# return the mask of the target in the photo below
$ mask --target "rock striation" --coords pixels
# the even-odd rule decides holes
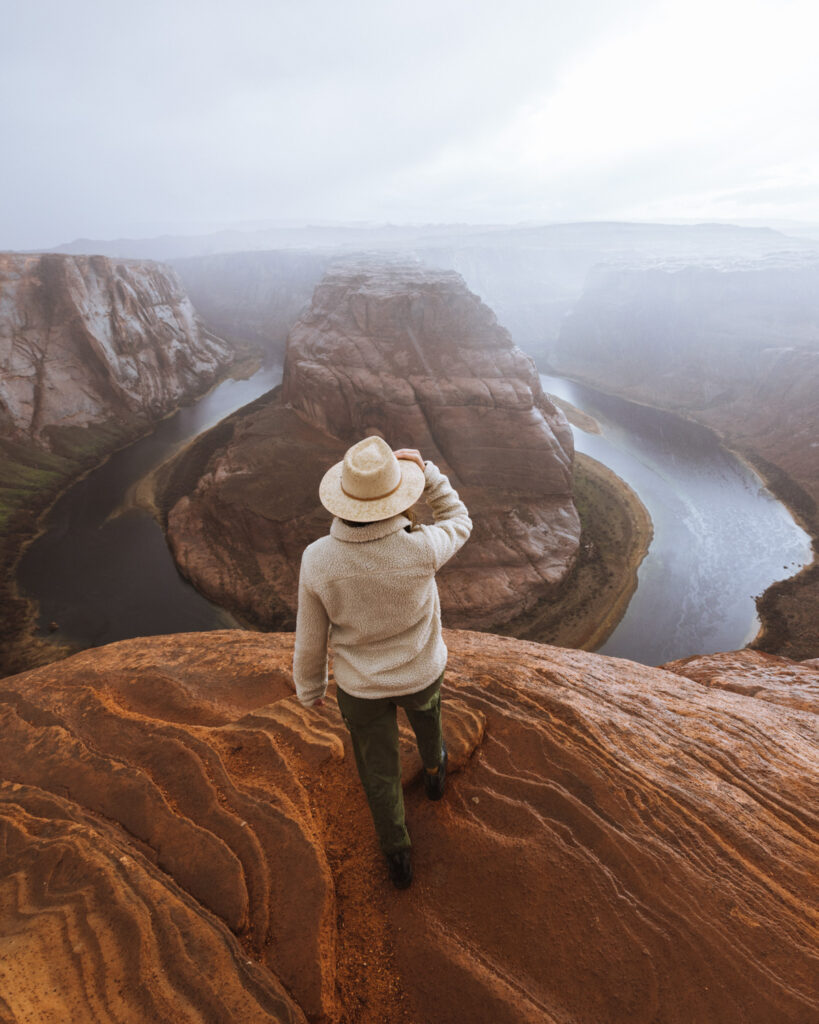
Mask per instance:
[[[297,703],[291,683],[292,635],[224,631],[125,641],[4,680],[0,700],[0,1008],[8,1020],[228,1021],[344,1024],[521,1024],[679,1024],[691,1021],[802,1024],[819,1016],[817,957],[817,667],[748,651],[691,659],[664,669],[483,634],[450,631],[444,724],[453,769],[443,802],[426,801],[407,729],[402,732],[408,821],[414,845],[416,880],[406,893],[389,886],[336,702],[308,711]]]
[[[298,568],[303,547],[329,529],[329,518],[316,500],[320,478],[354,440],[378,432],[394,447],[416,447],[442,468],[465,499],[476,526],[471,541],[439,575],[442,609],[449,625],[484,628],[508,622],[554,591],[575,562],[581,528],[572,496],[573,439],[565,415],[543,394],[533,361],[516,347],[490,311],[454,272],[426,270],[415,264],[348,261],[329,271],[315,291],[311,308],[289,333],[282,392],[229,419],[191,448],[165,475],[168,538],[181,569],[209,598],[266,627],[292,627],[295,618]]]
[[[107,259],[101,256],[23,255],[0,254],[0,433],[17,439],[32,440],[45,448],[59,447],[59,434],[69,428],[82,428],[112,420],[148,423],[166,414],[185,398],[201,391],[233,355],[225,343],[206,332],[173,270],[155,263]]]

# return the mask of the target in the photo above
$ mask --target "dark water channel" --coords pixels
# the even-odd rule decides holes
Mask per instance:
[[[616,399],[561,379],[543,377],[544,387],[592,415],[604,431],[599,436],[574,429],[578,449],[606,464],[635,488],[654,520],[655,538],[639,572],[639,585],[624,618],[602,651],[652,664],[689,654],[741,648],[757,629],[753,596],[811,559],[809,539],[749,469],[722,449],[712,433],[672,416]],[[19,570],[20,587],[40,603],[40,627],[45,633],[51,621],[59,625],[54,637],[86,648],[134,636],[209,629],[233,624],[229,615],[202,597],[178,575],[159,526],[147,512],[123,506],[130,488],[182,444],[279,383],[282,369],[273,367],[245,381],[225,381],[198,402],[159,424],[153,433],[119,452],[68,490],[49,512],[43,535],[27,550]]]
[[[654,527],[654,539],[638,573],[638,587],[621,622],[600,652],[654,664],[693,654],[739,649],[752,639],[759,627],[754,601],[771,583],[792,575],[812,559],[810,539],[751,469],[723,448],[711,431],[670,414],[621,400],[565,379],[540,375],[544,390],[561,397],[595,418],[602,431],[600,435],[573,428],[577,448],[608,466],[634,489],[650,513]]]
[[[230,615],[204,598],[178,574],[159,525],[148,512],[133,507],[120,511],[131,487],[186,442],[281,382],[282,367],[264,368],[248,380],[225,380],[195,404],[183,408],[163,422],[149,435],[124,448],[65,492],[48,513],[44,533],[27,549],[18,570],[20,588],[40,603],[39,625],[44,634],[52,621],[60,627],[53,638],[83,647],[97,646],[129,637],[220,628],[235,624]]]

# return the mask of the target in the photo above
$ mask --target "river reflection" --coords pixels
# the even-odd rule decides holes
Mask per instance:
[[[655,537],[638,573],[638,588],[622,621],[599,652],[654,664],[686,656],[741,648],[756,634],[759,624],[753,598],[777,580],[787,577],[812,560],[810,538],[749,468],[720,446],[716,436],[705,428],[661,411],[627,402],[564,379],[541,375],[543,389],[568,401],[597,419],[603,433],[596,435],[573,428],[577,448],[611,468],[635,490],[651,514]]]
[[[282,367],[265,368],[247,380],[225,380],[193,405],[184,408],[159,424],[152,433],[118,452],[66,492],[48,513],[44,534],[29,547],[19,566],[18,579],[22,589],[40,603],[39,626],[45,631],[52,621],[59,626],[54,638],[86,648],[136,636],[213,629],[235,624],[230,615],[203,597],[178,574],[159,526],[148,513],[135,508],[115,516],[131,486],[172,454],[181,445],[281,382]]]

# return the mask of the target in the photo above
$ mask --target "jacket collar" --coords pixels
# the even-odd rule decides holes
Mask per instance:
[[[411,524],[409,519],[401,513],[389,518],[359,527],[350,527],[337,517],[333,519],[329,533],[335,538],[347,542],[363,542],[377,540],[403,529]]]

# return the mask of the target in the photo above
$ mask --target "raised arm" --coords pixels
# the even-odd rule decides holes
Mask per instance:
[[[300,571],[293,676],[298,698],[304,706],[311,706],[325,695],[328,679],[328,636],[330,623],[323,604],[309,586],[305,562],[303,557]]]
[[[435,522],[434,526],[419,526],[430,546],[436,571],[459,550],[469,537],[472,529],[472,522],[465,506],[445,475],[432,462],[423,460],[419,452],[413,449],[401,449],[395,453],[397,458],[411,459],[424,469],[425,481],[424,497],[432,512]]]

